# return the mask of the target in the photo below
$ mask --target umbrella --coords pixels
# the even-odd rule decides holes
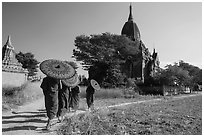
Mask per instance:
[[[70,65],[69,64],[59,60],[50,59],[48,60],[43,61],[40,65],[40,70],[45,74],[51,77],[59,79],[67,79],[73,77],[75,74],[76,73],[74,68]]]
[[[97,81],[96,81],[93,79],[91,79],[90,82],[91,82],[91,86],[96,90],[100,90],[100,86]]]
[[[77,86],[79,83],[80,82],[77,74],[74,75],[74,76],[68,79],[64,79],[62,80],[63,84],[67,85],[65,86],[73,87]]]

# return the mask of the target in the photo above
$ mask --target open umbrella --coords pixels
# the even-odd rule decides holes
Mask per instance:
[[[66,63],[63,61],[52,59],[47,60],[43,61],[40,65],[40,70],[45,74],[48,76],[59,79],[68,79],[74,76],[76,72],[75,73],[75,69],[72,66],[67,63]]]
[[[92,87],[96,90],[100,90],[100,86],[96,80],[92,79],[90,81]]]
[[[62,80],[63,84],[67,85],[65,86],[73,87],[77,86],[79,83],[80,82],[77,74],[74,75],[74,76],[68,79],[64,79]]]

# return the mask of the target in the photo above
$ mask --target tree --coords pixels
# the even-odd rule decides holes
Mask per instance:
[[[76,49],[73,50],[73,57],[78,61],[84,62],[82,63],[83,69],[90,71],[89,72],[89,79],[93,78],[95,79],[100,83],[108,83],[111,85],[117,85],[121,80],[119,81],[120,78],[122,74],[120,66],[125,63],[126,59],[128,56],[135,57],[137,56],[140,50],[139,51],[139,46],[134,46],[139,43],[132,41],[128,38],[124,36],[107,33],[101,33],[103,34],[96,35],[92,35],[88,36],[82,35],[76,37],[75,42]]]
[[[39,71],[37,70],[39,62],[34,58],[34,54],[30,53],[31,52],[26,53],[18,52],[20,53],[16,54],[16,59],[21,63],[23,68],[27,69],[29,73],[28,72],[28,76],[33,76],[37,74],[35,73]]]
[[[163,85],[172,85],[183,86],[187,86],[192,87],[192,79],[193,77],[189,75],[189,71],[188,71],[184,69],[177,63],[173,64],[175,65],[167,65],[166,64],[165,69],[161,70],[160,71],[156,78],[157,78],[157,81],[159,78],[159,83]]]
[[[192,78],[190,82],[192,85],[198,85],[196,84],[202,85],[202,69],[199,68],[195,66],[191,65],[190,64],[185,62],[182,60],[180,61],[179,62],[179,67],[180,67],[189,72],[189,74]]]

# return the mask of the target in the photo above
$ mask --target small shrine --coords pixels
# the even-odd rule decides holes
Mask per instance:
[[[16,53],[15,53],[13,45],[11,43],[10,37],[9,35],[6,44],[3,46],[2,51],[2,85],[6,85],[19,86],[26,82],[27,80],[27,76],[28,72],[27,69],[22,68],[22,64],[18,62],[18,60],[16,58]]]

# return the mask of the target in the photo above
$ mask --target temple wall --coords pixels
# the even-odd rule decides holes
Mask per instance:
[[[22,73],[12,72],[2,71],[2,87],[5,86],[9,86],[7,85],[15,87],[20,86],[26,82],[27,80],[27,75],[26,73]]]

